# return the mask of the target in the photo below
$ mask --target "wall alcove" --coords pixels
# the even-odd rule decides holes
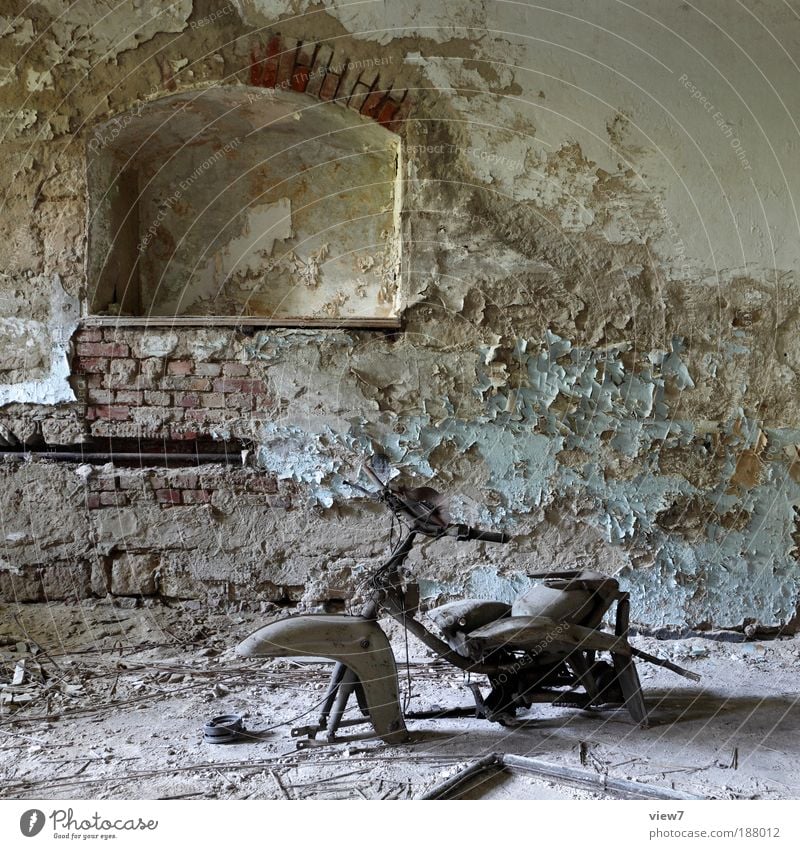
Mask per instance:
[[[353,111],[294,91],[230,86],[167,96],[98,125],[87,142],[89,323],[210,323],[316,324],[397,326],[400,311],[401,142],[397,134]]]

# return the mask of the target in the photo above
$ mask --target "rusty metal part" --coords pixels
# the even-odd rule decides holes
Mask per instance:
[[[676,790],[613,777],[514,754],[492,753],[468,766],[418,797],[421,800],[430,800],[454,798],[456,790],[472,779],[486,773],[506,770],[539,776],[548,780],[626,799],[673,800],[694,800],[702,797]]]
[[[647,662],[660,666],[686,678],[698,682],[702,680],[702,676],[665,659],[656,656],[635,647],[631,647],[632,654],[636,657],[638,657]]]

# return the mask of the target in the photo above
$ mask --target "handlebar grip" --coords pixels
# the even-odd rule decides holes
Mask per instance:
[[[469,528],[468,533],[466,538],[469,540],[476,540],[497,543],[508,543],[511,539],[510,535],[503,533],[494,532],[482,530],[475,528]]]

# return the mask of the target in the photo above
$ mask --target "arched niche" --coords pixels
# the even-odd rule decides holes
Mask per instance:
[[[188,324],[195,317],[271,323],[397,324],[400,307],[400,212],[401,208],[400,141],[396,134],[356,112],[297,92],[234,86],[177,94],[139,107],[97,126],[87,141],[89,232],[87,267],[90,314],[120,323],[163,320]]]

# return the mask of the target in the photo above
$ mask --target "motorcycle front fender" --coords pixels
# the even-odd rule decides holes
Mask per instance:
[[[236,649],[237,655],[247,657],[282,657],[298,655],[326,657],[342,663],[356,674],[362,686],[371,721],[378,735],[386,742],[393,743],[401,742],[407,736],[399,700],[399,691],[395,661],[388,639],[376,621],[356,616],[312,614],[289,617],[262,627],[245,638]]]

